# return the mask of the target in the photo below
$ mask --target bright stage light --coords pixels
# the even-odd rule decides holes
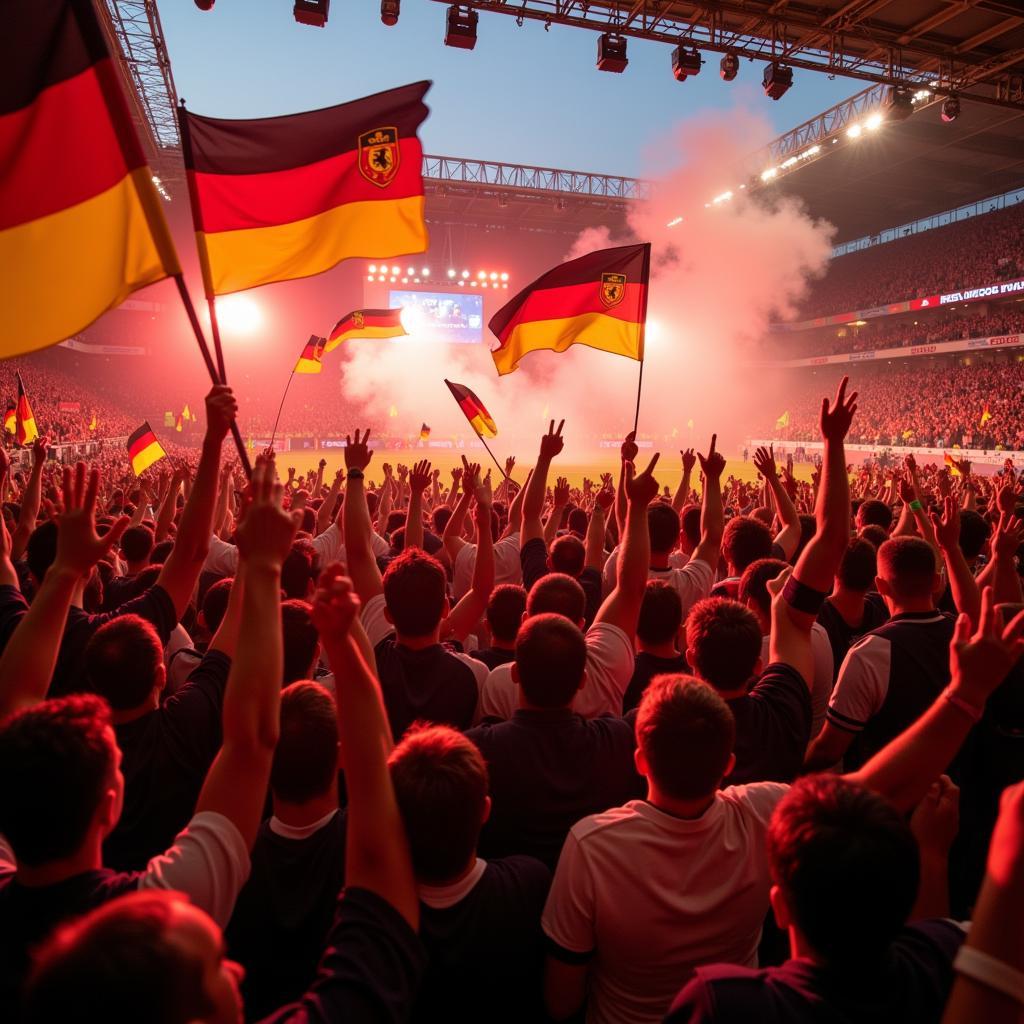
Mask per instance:
[[[414,339],[420,334],[422,334],[428,326],[426,317],[422,310],[413,306],[408,306],[403,308],[400,314],[400,319],[403,327],[407,335]]]
[[[414,270],[412,267],[408,267],[406,273],[408,277],[414,276]]]
[[[881,113],[875,112],[868,117],[865,122],[865,128],[870,131],[875,131],[883,124],[883,117]]]
[[[375,274],[377,270],[376,265],[372,264],[370,264],[368,268],[368,272],[371,274]]]
[[[463,270],[461,274],[462,279],[467,279],[471,276],[468,270]]]
[[[245,334],[252,334],[262,325],[263,316],[259,306],[254,300],[244,294],[233,294],[216,299],[216,308],[218,321],[221,327],[226,333]]]
[[[498,276],[497,272],[491,272],[489,276],[490,280],[494,281],[498,280]]]
[[[486,275],[487,276],[485,271],[479,271],[477,275],[478,280],[482,280],[486,279]]]
[[[503,272],[500,276],[500,280],[506,283],[509,279],[509,275],[507,272]]]
[[[770,168],[763,171],[760,177],[763,182],[767,182],[773,179],[777,176],[778,172],[777,168]]]
[[[450,267],[447,272],[448,279],[456,278],[456,271]]]
[[[397,281],[397,277],[392,275],[390,279],[391,283],[396,283]]]
[[[429,278],[430,274],[429,268],[421,268],[421,276],[424,278]]]
[[[372,274],[368,275],[367,280],[371,282],[375,280],[374,276]]]
[[[397,276],[400,272],[400,268],[396,266],[392,266],[391,269],[391,274],[395,276]]]
[[[472,287],[476,287],[477,286],[477,282],[478,281],[474,280],[470,282],[470,283]]]
[[[858,124],[854,124],[848,128],[846,135],[851,139],[855,139],[860,137],[862,133],[862,127]]]

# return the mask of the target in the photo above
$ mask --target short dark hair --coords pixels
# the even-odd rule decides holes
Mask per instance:
[[[863,593],[873,589],[877,572],[877,550],[872,543],[860,536],[851,539],[842,557],[837,575],[842,585],[852,591]]]
[[[188,953],[181,943],[167,938],[176,914],[175,905],[185,901],[180,893],[150,889],[121,896],[58,928],[36,955],[25,993],[23,1020],[28,1024],[47,1024],[52,1021],[81,1019],[83,1007],[88,1007],[88,1018],[114,1024],[126,1024],[143,1019],[154,1024],[178,1024],[207,1018],[214,1008],[204,988],[203,961]]]
[[[889,539],[889,535],[886,529],[876,524],[870,524],[861,528],[858,532],[858,536],[870,543],[877,549]]]
[[[642,697],[636,721],[637,742],[644,754],[650,771],[659,788],[673,798],[686,800],[700,798],[714,793],[726,772],[735,741],[735,722],[731,710],[711,686],[690,676],[677,674],[655,676]]]
[[[800,522],[801,532],[797,547],[790,561],[795,564],[801,554],[808,544],[814,537],[817,531],[817,521],[814,515],[806,513],[800,513],[798,517]]]
[[[762,636],[759,622],[752,612],[739,602],[722,598],[709,598],[700,601],[691,608],[686,621],[687,656],[691,661],[691,667],[704,679],[719,689],[730,692],[740,688],[750,679],[762,649]]]
[[[965,509],[960,512],[960,524],[959,545],[966,559],[978,558],[991,534],[991,526],[978,512],[970,509]]]
[[[385,528],[385,534],[389,536],[397,529],[406,525],[407,514],[404,510],[393,510],[388,517]]]
[[[151,623],[135,614],[117,616],[100,627],[89,640],[84,653],[85,674],[89,689],[103,697],[114,710],[123,711],[133,710],[143,704],[153,692],[157,674],[163,662],[163,649],[159,636]]]
[[[383,586],[386,604],[398,634],[414,637],[429,636],[439,625],[443,615],[446,597],[447,581],[444,569],[438,561],[421,550],[413,548],[402,552],[388,566],[383,578]]]
[[[567,524],[570,531],[575,534],[584,535],[587,533],[589,522],[588,514],[582,509],[578,507],[570,507],[568,511],[568,517]]]
[[[727,561],[740,575],[753,561],[771,556],[772,538],[769,528],[764,524],[749,516],[736,516],[728,522],[723,533],[722,551]]]
[[[878,575],[888,583],[897,597],[916,599],[930,597],[933,593],[937,568],[934,550],[927,542],[920,538],[908,536],[901,536],[886,541],[877,552]]]
[[[665,501],[655,501],[647,509],[647,522],[651,551],[656,554],[662,554],[670,552],[678,545],[680,533],[680,517],[674,508]]]
[[[531,616],[544,613],[552,613],[561,615],[575,624],[584,620],[586,609],[586,596],[578,581],[565,574],[559,573],[549,573],[534,583],[527,597],[527,614]]]
[[[331,694],[320,684],[306,679],[288,685],[281,693],[279,738],[274,752],[269,784],[275,796],[290,803],[301,804],[326,793],[338,775],[338,738],[335,703]]]
[[[580,686],[586,669],[587,649],[583,634],[575,623],[556,613],[545,613],[529,617],[520,627],[515,644],[515,662],[524,696],[533,706],[557,708],[569,706]]]
[[[550,548],[549,557],[551,570],[556,573],[563,573],[574,578],[579,577],[583,570],[585,564],[586,554],[585,547],[578,537],[572,534],[566,534],[555,539]]]
[[[227,577],[217,581],[208,587],[204,596],[202,604],[202,613],[206,627],[211,633],[215,633],[220,626],[226,613],[227,608],[233,583],[233,577]]]
[[[860,528],[871,525],[877,525],[888,531],[892,525],[893,517],[893,512],[890,506],[880,500],[872,498],[862,501],[857,510],[856,519],[856,525]]]
[[[738,596],[740,602],[745,604],[752,602],[765,617],[771,614],[771,597],[768,591],[767,582],[776,578],[787,567],[787,563],[778,559],[764,558],[751,563],[744,572],[739,583]]]
[[[288,598],[303,600],[309,595],[309,583],[316,578],[316,550],[309,540],[300,539],[294,541],[282,565],[281,574],[281,588]]]
[[[281,610],[284,662],[284,677],[282,681],[284,685],[308,678],[319,638],[318,633],[312,622],[310,603],[301,600],[289,599],[282,602]]]
[[[670,584],[661,580],[649,580],[646,586],[640,610],[636,631],[637,637],[645,644],[654,645],[668,642],[678,634],[682,621],[682,602],[678,591]]]
[[[492,590],[487,605],[486,618],[493,637],[505,643],[514,643],[526,608],[526,591],[522,586],[515,584],[501,584]]]
[[[440,536],[443,532],[454,510],[445,504],[434,509],[431,515],[431,521],[434,532]]]
[[[775,809],[768,831],[768,855],[772,879],[781,887],[794,920],[816,952],[833,964],[863,963],[879,959],[905,923],[915,901],[919,882],[919,855],[914,837],[903,817],[885,799],[842,777],[830,774],[817,774],[798,779]]]
[[[414,723],[391,753],[388,763],[397,803],[405,825],[415,876],[428,884],[446,882],[465,869],[476,849],[489,787],[487,767],[477,747],[462,734],[446,726]]]
[[[174,547],[174,540],[170,539],[165,539],[155,545],[151,553],[150,560],[151,564],[163,564],[170,555]]]
[[[58,529],[55,521],[51,519],[38,525],[33,531],[29,538],[26,549],[26,561],[30,570],[37,581],[41,583],[48,569],[56,558],[57,535]]]
[[[400,553],[405,549],[406,527],[404,523],[391,532],[389,537],[391,552],[396,554]]]
[[[702,533],[701,524],[702,511],[699,505],[692,504],[685,506],[680,517],[681,533],[685,534],[690,545],[696,547],[700,542]]]
[[[115,769],[115,746],[110,726],[109,706],[100,697],[90,694],[81,694],[47,700],[9,716],[0,726],[0,832],[8,840],[19,864],[38,866],[65,858],[79,849],[103,795],[112,782]]]
[[[143,525],[128,527],[123,533],[120,544],[122,553],[128,562],[138,562],[149,558],[154,545],[154,531]]]

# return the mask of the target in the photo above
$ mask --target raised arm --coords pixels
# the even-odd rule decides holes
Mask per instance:
[[[570,491],[568,480],[564,477],[558,477],[553,492],[553,505],[544,526],[543,535],[546,545],[549,549],[556,538],[565,510],[569,503]]]
[[[596,495],[595,502],[589,520],[585,543],[585,567],[595,569],[598,573],[602,572],[605,560],[606,524],[606,516],[614,501],[614,491],[603,487]]]
[[[971,572],[959,544],[960,530],[960,516],[957,502],[951,497],[945,497],[942,518],[933,512],[930,523],[937,545],[945,562],[955,605],[958,611],[968,615],[972,628],[976,628],[979,621],[981,605],[981,593],[977,582]],[[915,510],[915,515],[924,514],[923,510]]]
[[[383,592],[382,578],[373,553],[371,541],[372,530],[365,491],[364,472],[373,455],[368,446],[369,429],[365,431],[361,439],[357,429],[354,442],[351,437],[347,437],[344,452],[348,478],[343,511],[346,558],[349,572],[359,598],[364,602]]]
[[[701,538],[691,557],[711,566],[712,570],[716,570],[718,566],[724,529],[724,513],[721,490],[721,476],[726,465],[724,457],[716,451],[717,435],[713,435],[707,457],[699,456],[702,473],[704,479],[702,501],[701,530]]]
[[[405,832],[386,764],[393,743],[377,680],[350,633],[360,604],[340,565],[333,564],[320,577],[311,615],[337,680],[337,723],[348,798],[345,875],[345,887],[369,889],[390,903],[415,930],[419,922],[419,904]]]
[[[154,532],[154,539],[157,544],[165,539],[169,533],[176,509],[178,496],[184,476],[183,470],[176,466],[172,473],[166,490],[163,494]]]
[[[33,442],[32,451],[32,469],[22,498],[19,518],[12,539],[12,560],[18,560],[26,549],[29,538],[36,527],[41,500],[42,488],[42,475],[45,464],[48,447],[48,438],[40,437]]]
[[[774,501],[776,512],[783,527],[775,538],[775,542],[783,551],[784,560],[789,561],[796,552],[801,535],[801,525],[798,513],[778,474],[773,447],[766,448],[760,447],[755,451],[754,460],[755,466],[764,479]]]
[[[474,488],[477,547],[471,589],[463,596],[442,625],[442,636],[462,642],[485,613],[490,595],[494,587],[495,574],[494,547],[492,528],[492,494],[490,471],[483,480],[475,479]]]
[[[382,536],[386,534],[388,520],[393,506],[395,493],[397,486],[392,475],[390,464],[383,464],[384,480],[378,496],[378,503],[376,525],[377,532]]]
[[[547,479],[552,459],[562,451],[564,444],[562,433],[564,420],[560,421],[556,432],[554,419],[552,420],[547,434],[542,437],[536,466],[527,486],[523,506],[523,519],[520,536],[520,550],[531,540],[544,538],[544,530],[541,518],[547,486]]]
[[[429,486],[431,478],[431,466],[429,461],[423,460],[414,464],[409,478],[410,488],[410,495],[406,521],[405,544],[406,550],[413,548],[423,549],[424,541],[423,508],[423,492]]]
[[[252,501],[238,529],[238,545],[244,580],[240,629],[244,632],[246,643],[239,646],[233,659],[224,696],[222,745],[207,774],[195,810],[216,812],[231,820],[251,849],[262,818],[274,749],[278,738],[281,681],[283,672],[283,642],[280,606],[281,565],[289,553],[298,521],[282,509],[283,487],[275,482],[274,458],[258,458],[251,480]]]
[[[694,449],[690,448],[685,450],[680,450],[682,462],[682,477],[672,501],[672,508],[680,514],[687,501],[691,488],[692,470],[697,461]]]
[[[468,543],[463,536],[465,521],[473,496],[473,479],[479,471],[479,465],[469,463],[463,454],[462,459],[463,467],[458,473],[457,479],[462,483],[462,491],[442,534],[442,541],[452,566],[463,547]],[[456,488],[456,471],[453,469],[453,492]],[[471,478],[467,481],[467,476]]]
[[[525,499],[526,490],[532,478],[533,470],[527,472],[526,484],[522,487],[518,487],[509,506],[508,515],[508,523],[503,536],[515,536],[519,534],[521,529],[523,516],[523,506]]]

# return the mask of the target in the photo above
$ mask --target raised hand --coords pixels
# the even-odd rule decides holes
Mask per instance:
[[[846,390],[848,383],[848,377],[844,376],[839,385],[834,403],[831,406],[827,398],[822,400],[820,420],[820,427],[822,435],[826,440],[835,442],[843,440],[848,432],[857,408],[857,391],[847,397]]]
[[[567,478],[558,476],[553,494],[553,498],[554,504],[564,506],[568,504],[570,495],[570,488]]]
[[[774,455],[773,446],[766,448],[762,446],[756,449],[753,460],[755,467],[762,477],[769,479],[774,479],[778,474]]]
[[[900,477],[898,483],[898,490],[901,501],[905,504],[909,504],[915,499],[916,495],[913,481],[909,472],[904,476]]]
[[[540,457],[549,460],[557,455],[563,450],[564,444],[564,440],[562,437],[562,430],[565,422],[563,418],[559,423],[557,431],[555,429],[555,421],[551,420],[548,433],[541,438]]]
[[[952,551],[958,546],[960,534],[960,515],[958,503],[951,497],[946,496],[943,500],[943,512],[941,516],[933,512],[930,516],[940,548],[946,551]]]
[[[635,460],[638,454],[639,449],[635,442],[636,430],[628,432],[620,448],[620,455],[622,460],[631,462]]]
[[[399,464],[397,468],[399,484],[404,484],[409,474],[409,467],[403,464]]]
[[[45,463],[48,450],[49,441],[47,436],[44,435],[36,438],[32,446],[32,455],[34,466],[39,467]]]
[[[472,495],[477,487],[480,469],[480,465],[476,463],[470,463],[467,459],[465,455],[462,456],[463,469],[461,474],[464,493]]]
[[[214,385],[205,398],[205,402],[207,422],[206,435],[210,440],[218,443],[223,441],[236,417],[238,410],[238,404],[230,387],[226,385]]]
[[[504,471],[506,477],[510,477],[517,461],[514,456],[508,456],[505,461],[505,466]]]
[[[606,472],[601,475],[602,487],[614,489],[614,483],[612,474]]]
[[[1020,612],[1001,632],[998,627],[993,588],[985,587],[982,593],[982,607],[978,629],[972,637],[969,617],[965,614],[959,615],[950,648],[951,685],[958,691],[965,691],[970,702],[977,707],[983,706],[988,696],[999,686],[1016,663],[1024,654],[1024,611]]]
[[[1011,473],[1000,483],[996,483],[996,506],[1002,514],[1014,514],[1018,500],[1024,489],[1024,484],[1015,482]]]
[[[117,543],[130,521],[128,516],[120,516],[102,538],[96,533],[95,514],[100,477],[99,471],[94,469],[87,475],[85,463],[78,462],[73,472],[70,467],[63,467],[64,510],[57,518],[58,528],[56,554],[53,565],[55,572],[66,571],[82,577]]]
[[[693,448],[688,448],[684,450],[680,450],[683,470],[684,473],[691,473],[697,461],[697,457]]]
[[[251,501],[238,527],[237,542],[240,555],[250,566],[257,565],[279,570],[291,548],[301,516],[298,512],[290,515],[283,510],[283,486],[276,482],[276,468],[273,456],[258,458],[251,477]]]
[[[1002,513],[992,540],[993,550],[995,554],[1005,558],[1011,558],[1016,554],[1024,540],[1024,520],[1009,513]]]
[[[473,495],[476,502],[476,507],[479,514],[484,511],[489,514],[492,507],[493,497],[492,493],[491,472],[490,469],[482,480],[478,480],[473,490]]]
[[[630,461],[626,462],[625,477],[624,485],[628,502],[632,506],[647,507],[659,494],[659,484],[653,476],[653,471],[661,454],[655,452],[646,469],[641,473],[637,474],[634,464]]]
[[[337,641],[347,636],[359,612],[360,602],[353,588],[351,580],[345,576],[344,565],[336,562],[326,567],[319,577],[311,606],[311,621],[324,641]]]
[[[717,434],[713,434],[708,454],[705,456],[698,454],[699,463],[705,479],[712,479],[720,480],[721,476],[724,471],[726,464],[724,457],[716,450]]]
[[[368,448],[369,428],[364,432],[361,439],[358,428],[354,436],[354,442],[351,436],[346,435],[346,446],[344,450],[344,459],[346,468],[351,475],[352,470],[364,471],[372,457],[372,451]]]
[[[595,499],[596,505],[602,509],[606,513],[615,501],[615,494],[614,489],[607,487],[603,487],[597,493]]]
[[[409,479],[411,488],[413,492],[421,492],[427,488],[431,482],[431,463],[427,460],[423,460],[414,464]]]

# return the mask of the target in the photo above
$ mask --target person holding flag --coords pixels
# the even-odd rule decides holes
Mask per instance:
[[[129,436],[126,446],[133,470],[138,477],[148,468],[156,462],[166,457],[166,453],[149,424],[147,420]]]
[[[20,372],[17,375],[18,395],[16,409],[16,420],[15,439],[18,445],[24,446],[32,442],[39,436],[39,432]]]

